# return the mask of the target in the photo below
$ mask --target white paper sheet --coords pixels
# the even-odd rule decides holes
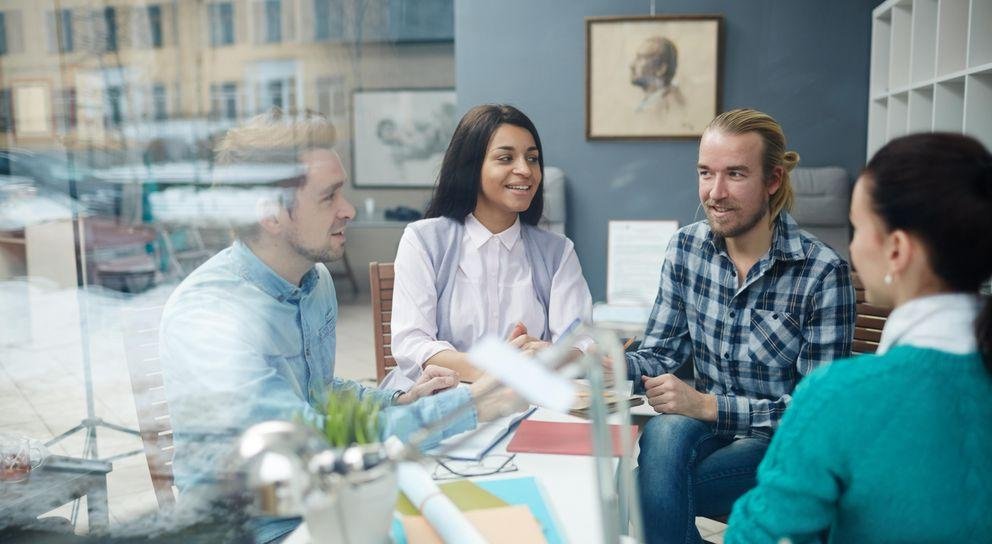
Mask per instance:
[[[534,358],[523,355],[520,351],[493,336],[489,336],[476,343],[468,353],[468,357],[474,365],[495,376],[499,381],[508,386],[530,403],[560,412],[567,412],[573,403],[575,396],[575,386],[570,380],[551,371]]]
[[[678,229],[678,221],[609,221],[608,235],[607,302],[612,305],[621,304],[651,306],[656,298],[659,282],[661,267],[669,241]]]

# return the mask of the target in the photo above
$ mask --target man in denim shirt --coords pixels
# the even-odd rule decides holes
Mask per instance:
[[[345,227],[356,211],[342,193],[347,178],[337,154],[333,151],[334,129],[324,118],[312,114],[302,119],[287,119],[276,109],[230,131],[218,147],[218,164],[266,163],[253,168],[279,171],[275,164],[284,166],[270,197],[257,204],[258,219],[238,228],[238,240],[191,273],[171,296],[162,316],[160,348],[175,439],[174,475],[181,492],[196,492],[224,475],[226,457],[236,434],[260,420],[299,418],[321,426],[329,390],[351,389],[360,397],[373,397],[386,407],[381,418],[382,435],[403,437],[471,402],[488,383],[433,394],[456,386],[459,377],[451,370],[429,367],[414,387],[405,393],[374,389],[334,377],[335,329],[338,311],[334,287],[324,263],[340,258],[344,253]],[[448,426],[434,441],[475,427],[477,421],[495,418],[520,409],[520,401],[510,393],[485,399]],[[298,520],[278,520],[255,527],[258,541],[273,541],[297,525]]]
[[[640,350],[626,355],[628,377],[643,386],[651,406],[660,414],[649,421],[641,435],[638,473],[647,541],[652,542],[699,542],[694,516],[727,516],[734,501],[755,484],[755,471],[801,377],[818,366],[849,354],[855,318],[855,301],[848,264],[823,243],[801,230],[787,211],[793,198],[788,173],[800,160],[796,152],[786,151],[783,129],[768,115],[752,110],[732,110],[714,119],[701,138],[698,163],[699,197],[708,219],[682,228],[670,242],[662,269],[658,295]],[[670,374],[686,362],[694,365],[694,387]]]

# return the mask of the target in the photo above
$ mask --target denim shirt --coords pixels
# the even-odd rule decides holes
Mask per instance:
[[[212,480],[239,433],[254,423],[274,419],[292,420],[298,418],[322,428],[328,389],[353,390],[360,398],[370,396],[389,407],[395,392],[364,387],[355,382],[334,377],[337,309],[336,295],[329,272],[323,264],[318,264],[304,275],[299,286],[292,285],[269,268],[239,241],[210,259],[186,278],[171,296],[164,309],[160,331],[160,352],[175,443],[174,472],[179,489],[205,478]],[[463,388],[422,399],[412,405],[391,407],[383,411],[380,423],[383,437],[394,435],[406,440],[412,432],[472,401],[467,390]],[[476,427],[474,406],[424,446],[429,446],[444,437]]]

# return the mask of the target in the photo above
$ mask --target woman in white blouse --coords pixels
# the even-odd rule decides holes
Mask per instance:
[[[391,351],[399,366],[384,379],[382,387],[405,390],[415,382],[425,364],[433,364],[456,370],[463,381],[473,381],[481,373],[469,363],[465,352],[484,335],[497,335],[524,349],[538,349],[562,335],[576,319],[588,319],[591,312],[591,296],[571,241],[563,236],[537,228],[543,209],[543,155],[538,132],[529,118],[514,107],[503,105],[480,105],[467,112],[458,125],[444,157],[436,187],[424,219],[406,227],[396,255],[391,327],[392,335]]]

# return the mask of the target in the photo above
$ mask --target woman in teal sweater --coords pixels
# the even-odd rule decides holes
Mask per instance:
[[[726,543],[797,542],[975,542],[992,540],[992,303],[977,296],[978,286],[992,274],[992,156],[977,140],[954,134],[916,134],[891,141],[872,158],[854,188],[850,218],[855,229],[850,256],[866,287],[869,303],[895,308],[885,325],[877,354],[834,362],[803,379],[758,471],[758,486],[736,502],[725,537]]]

